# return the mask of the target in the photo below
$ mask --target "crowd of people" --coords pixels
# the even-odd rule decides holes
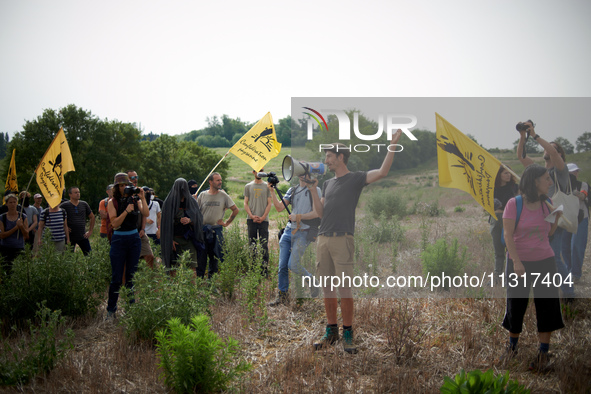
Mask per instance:
[[[575,163],[566,163],[565,152],[557,142],[548,142],[535,132],[534,124],[529,120],[520,131],[518,158],[525,168],[520,180],[510,168],[501,165],[495,181],[495,216],[488,217],[494,249],[494,271],[496,276],[517,274],[520,286],[507,286],[506,312],[501,325],[509,331],[509,342],[501,359],[508,360],[515,356],[531,287],[536,308],[539,343],[539,351],[530,369],[542,370],[548,367],[548,351],[552,332],[563,327],[560,294],[565,302],[572,302],[575,295],[575,285],[581,278],[589,224],[588,201],[589,185],[577,179],[579,168]],[[162,263],[173,275],[181,255],[187,250],[196,276],[209,279],[216,274],[223,259],[224,228],[233,222],[240,210],[222,187],[222,176],[214,171],[207,180],[210,187],[200,193],[194,180],[177,179],[164,201],[156,197],[154,190],[146,186],[138,187],[139,176],[134,170],[116,174],[106,189],[107,196],[99,202],[100,236],[109,239],[112,271],[107,310],[109,319],[116,315],[119,290],[123,284],[131,289],[140,257],[152,268],[155,260],[149,239],[160,245]],[[355,210],[363,188],[388,175],[395,153],[388,150],[380,169],[351,172],[347,167],[351,149],[340,142],[324,146],[324,163],[335,176],[325,181],[321,190],[317,181],[301,173],[298,183],[283,196],[274,189],[276,185],[263,181],[258,172],[253,171],[254,179],[244,186],[244,207],[247,217],[248,237],[253,258],[261,262],[261,275],[268,276],[269,213],[273,207],[278,212],[293,209],[279,239],[278,297],[268,305],[274,307],[289,304],[289,271],[300,277],[354,276]],[[13,259],[23,251],[28,241],[35,251],[43,242],[43,229],[48,228],[56,250],[63,251],[69,244],[73,250],[77,245],[86,256],[91,250],[89,239],[95,224],[95,216],[90,206],[80,198],[80,189],[74,186],[66,190],[70,199],[53,208],[41,209],[42,196],[36,193],[32,206],[27,192],[5,195],[5,204],[0,210],[0,244],[5,272],[10,272]],[[335,290],[321,283],[310,287],[310,295],[317,298],[322,292],[327,323],[324,334],[313,346],[317,350],[342,342],[345,352],[358,353],[353,334],[354,304],[352,289],[344,282]],[[579,200],[578,231],[574,234],[558,226],[560,212],[553,213],[552,197],[556,192],[570,190]],[[536,165],[523,149],[528,135],[544,149],[545,166]],[[302,255],[312,242],[316,242],[316,272],[310,273],[301,264]],[[531,282],[535,275],[551,275],[560,274],[563,279],[559,287]],[[399,129],[392,137],[391,144],[397,144],[402,133]],[[342,322],[342,340],[338,324],[339,296]],[[229,218],[224,220],[226,209],[231,211]]]

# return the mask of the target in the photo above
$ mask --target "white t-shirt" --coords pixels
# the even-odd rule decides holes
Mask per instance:
[[[146,221],[145,232],[147,234],[156,234],[157,230],[158,230],[157,223],[157,214],[161,212],[161,209],[159,204],[155,201],[151,201],[149,204],[149,215],[148,219],[152,220],[153,222],[152,224],[148,224]]]

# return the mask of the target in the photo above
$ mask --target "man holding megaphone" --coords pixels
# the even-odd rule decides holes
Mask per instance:
[[[289,271],[291,271],[300,277],[311,277],[312,275],[300,264],[300,260],[308,246],[315,237],[311,232],[314,224],[310,222],[319,217],[314,211],[311,193],[315,193],[320,196],[320,188],[316,187],[315,191],[307,188],[307,182],[311,181],[302,173],[299,177],[299,185],[289,189],[281,202],[279,201],[271,183],[267,183],[272,197],[273,204],[278,212],[284,211],[290,203],[293,211],[289,214],[289,221],[279,241],[279,258],[278,285],[279,291],[277,297],[269,306],[276,306],[288,303]],[[319,293],[319,288],[311,286],[311,297],[317,297]],[[316,224],[316,231],[319,226]]]
[[[327,324],[324,336],[314,344],[315,350],[334,344],[339,338],[339,329],[337,324],[338,294],[341,298],[341,312],[343,320],[343,347],[346,352],[353,354],[358,353],[353,341],[353,325],[354,305],[350,281],[343,280],[337,291],[332,286],[332,277],[354,277],[354,249],[355,210],[363,187],[379,180],[388,175],[394,158],[394,152],[389,149],[380,168],[375,170],[350,172],[347,167],[351,148],[341,143],[334,143],[324,147],[326,167],[335,173],[335,177],[324,182],[321,199],[317,193],[312,192],[314,210],[321,219],[317,244],[317,266],[316,277],[320,279],[323,288],[325,309],[327,316]],[[391,145],[397,144],[403,132],[399,129],[392,136]],[[307,187],[314,191],[317,183],[316,181]]]

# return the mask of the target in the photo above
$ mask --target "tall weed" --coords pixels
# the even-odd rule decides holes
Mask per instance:
[[[12,319],[24,319],[33,317],[37,310],[37,304],[45,301],[48,308],[52,310],[61,310],[64,316],[79,316],[95,312],[109,283],[110,276],[109,245],[106,240],[100,239],[93,246],[93,250],[88,256],[68,250],[63,253],[56,252],[51,241],[45,242],[36,257],[31,257],[28,249],[15,260],[11,276],[2,278],[3,284],[1,290],[0,315]]]
[[[11,346],[7,337],[2,339],[2,351],[0,355],[0,385],[10,385],[25,384],[35,375],[48,372],[66,355],[67,351],[73,347],[72,342],[74,334],[71,329],[65,330],[65,339],[58,339],[58,335],[63,331],[65,320],[60,311],[52,311],[43,304],[38,304],[38,310],[36,314],[37,326],[29,321],[30,337],[27,341],[23,337],[18,344]]]
[[[367,207],[369,211],[374,218],[379,218],[383,213],[387,219],[389,219],[395,216],[402,218],[409,214],[406,206],[406,200],[402,197],[400,195],[394,194],[389,190],[385,189],[381,189],[371,193],[368,200]]]
[[[428,245],[421,255],[424,276],[430,273],[431,276],[437,276],[441,277],[444,272],[446,276],[454,277],[464,272],[464,269],[468,260],[467,251],[466,247],[459,248],[457,237],[449,245],[445,239],[439,238],[434,245]],[[450,287],[448,281],[442,281],[442,288],[447,289]]]
[[[239,377],[250,369],[250,365],[243,361],[236,361],[239,351],[239,343],[230,337],[224,343],[212,329],[207,316],[200,315],[192,318],[189,325],[184,325],[179,318],[173,318],[168,321],[166,329],[160,330],[155,334],[157,341],[157,354],[161,360],[159,365],[162,370],[165,384],[179,393],[210,392],[226,390],[234,379]]]
[[[190,260],[190,254],[187,250],[179,259],[179,266],[172,277],[161,264],[152,269],[147,266],[144,261],[140,260],[139,268],[134,277],[134,289],[121,288],[122,301],[128,302],[121,320],[129,337],[149,340],[153,339],[156,331],[165,327],[167,321],[173,318],[177,318],[183,323],[188,324],[193,316],[210,313],[210,307],[212,303],[210,287],[208,283],[202,279],[196,277],[194,269],[187,267]]]

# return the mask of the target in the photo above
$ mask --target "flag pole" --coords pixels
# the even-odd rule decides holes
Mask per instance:
[[[29,181],[26,189],[25,190],[25,199],[26,197],[26,193],[28,193],[28,190],[32,181],[36,174],[34,172],[33,174]],[[21,204],[21,209],[19,217],[20,218],[22,219],[22,216],[24,208],[24,200],[22,206]],[[19,235],[20,231],[18,232],[17,233],[17,239],[19,239]],[[18,197],[17,200],[18,202]]]
[[[230,153],[230,151],[228,151],[218,162],[212,169],[209,173],[205,178],[199,187],[194,195],[194,196],[197,195],[207,180],[210,176],[221,163]]]

